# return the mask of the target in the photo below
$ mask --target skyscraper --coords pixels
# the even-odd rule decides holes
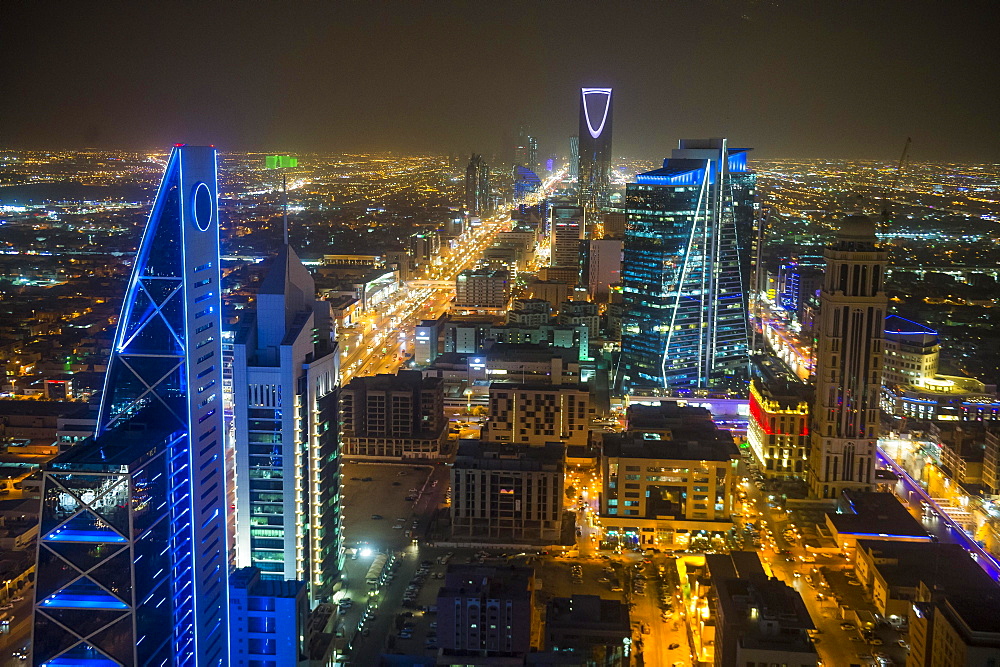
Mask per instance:
[[[582,88],[579,117],[578,152],[578,183],[580,204],[589,210],[595,210],[606,204],[610,195],[610,177],[612,158],[612,88]]]
[[[550,208],[550,265],[557,267],[574,267],[579,268],[581,264],[581,243],[585,226],[584,219],[584,210],[581,206],[561,204],[553,204]]]
[[[314,280],[291,247],[285,244],[274,258],[258,290],[255,315],[238,330],[234,346],[235,428],[237,459],[237,561],[240,567],[254,566],[261,570],[262,580],[307,580],[312,603],[327,599],[340,567],[339,490],[339,438],[337,393],[339,365],[329,301],[317,300]]]
[[[472,215],[485,215],[491,211],[490,193],[490,169],[479,154],[472,154],[466,168],[465,187],[465,201],[466,211]]]
[[[826,266],[820,297],[820,311],[817,326],[816,396],[812,414],[811,445],[809,461],[810,491],[817,497],[836,498],[846,489],[872,491],[879,422],[884,324],[887,302],[884,281],[888,253],[877,244],[874,223],[866,216],[852,215],[844,218],[833,244],[824,250]]]
[[[622,276],[624,309],[621,360],[615,376],[624,390],[659,387],[671,389],[711,388],[735,390],[745,394],[748,375],[746,291],[754,213],[755,176],[747,167],[747,148],[729,148],[726,139],[704,140],[682,140],[662,168],[638,175],[627,187],[625,206],[628,218],[625,234]]]
[[[579,177],[580,153],[579,142],[579,136],[574,135],[570,137],[569,141],[570,147],[569,178],[576,181]]]
[[[228,665],[228,585],[226,484],[223,447],[221,317],[216,164],[215,148],[177,145],[171,153],[137,255],[115,337],[104,388],[96,437],[76,446],[52,460],[43,472],[43,503],[38,551],[33,647],[35,664],[110,665]]]

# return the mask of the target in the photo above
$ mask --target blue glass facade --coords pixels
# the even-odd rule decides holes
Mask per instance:
[[[221,381],[219,240],[215,148],[179,146],[172,151],[133,268],[108,367],[96,438],[82,443],[54,459],[44,471],[34,636],[36,665],[228,665],[228,572]]]
[[[623,391],[712,389],[745,392],[748,375],[746,286],[750,269],[751,240],[753,231],[755,175],[746,168],[746,149],[729,149],[724,140],[684,141],[660,169],[641,174],[627,187],[625,205],[628,218],[625,235],[622,274],[624,312],[621,356],[616,372],[616,380]]]

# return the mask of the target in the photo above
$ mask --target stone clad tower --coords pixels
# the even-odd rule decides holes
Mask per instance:
[[[813,410],[809,475],[811,493],[816,497],[835,498],[846,489],[872,491],[878,433],[884,329],[887,301],[884,286],[888,253],[878,245],[873,221],[863,215],[852,215],[844,218],[833,244],[824,250],[826,266],[821,295],[816,374],[816,394]]]

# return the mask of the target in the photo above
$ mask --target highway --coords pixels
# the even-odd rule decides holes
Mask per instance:
[[[446,254],[440,253],[426,265],[416,279],[405,285],[388,299],[364,314],[355,325],[337,333],[341,351],[341,385],[346,384],[355,377],[395,372],[403,363],[405,354],[412,350],[414,329],[421,320],[437,318],[447,311],[455,294],[454,281],[458,274],[475,265],[486,249],[492,245],[498,233],[511,227],[511,219],[508,213],[500,213],[482,219],[479,226],[468,231],[460,237],[458,247]],[[529,204],[536,202],[560,182],[563,174],[561,172],[546,180],[540,192],[529,196],[525,202]]]

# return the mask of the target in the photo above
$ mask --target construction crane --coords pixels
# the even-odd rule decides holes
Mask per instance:
[[[899,184],[900,179],[907,160],[909,148],[912,142],[911,138],[907,136],[901,156],[893,177],[892,181],[883,198],[883,205],[881,219],[883,226],[887,225],[891,221],[890,203],[889,199],[895,192]]]

